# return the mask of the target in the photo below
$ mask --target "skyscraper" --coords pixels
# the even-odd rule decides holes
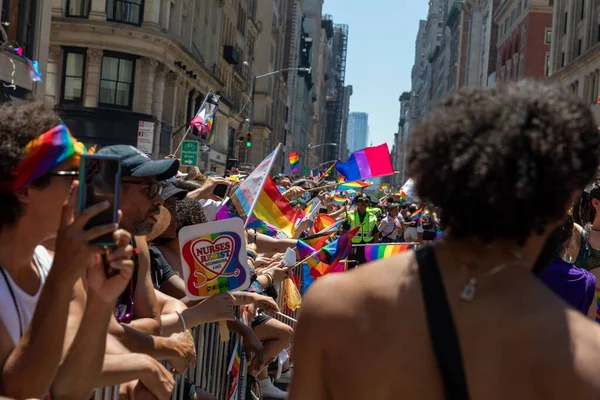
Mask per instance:
[[[368,123],[368,113],[360,112],[350,112],[349,117],[347,131],[347,142],[348,150],[350,153],[364,148],[368,146],[368,134],[369,130]]]

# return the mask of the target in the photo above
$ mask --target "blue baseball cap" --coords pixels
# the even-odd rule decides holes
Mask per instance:
[[[166,180],[176,175],[179,169],[179,161],[175,159],[153,160],[148,156],[134,147],[127,145],[115,145],[102,148],[95,154],[117,156],[121,158],[122,177],[129,177],[145,178],[154,177],[160,181]]]

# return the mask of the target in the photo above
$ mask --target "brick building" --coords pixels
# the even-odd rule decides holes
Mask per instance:
[[[549,73],[550,47],[552,32],[552,7],[547,0],[504,0],[497,9],[494,15],[494,21],[498,25],[497,60],[497,73],[496,80],[501,81],[518,80],[526,77],[537,78],[544,78]]]

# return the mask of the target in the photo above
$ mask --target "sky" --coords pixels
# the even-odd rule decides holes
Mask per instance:
[[[374,146],[387,142],[391,151],[398,126],[399,114],[399,97],[402,92],[411,90],[411,71],[414,61],[416,36],[420,19],[427,19],[428,1],[422,0],[324,0],[323,13],[332,15],[334,24],[349,24],[348,48],[345,83],[354,87],[350,102],[350,112],[365,112],[369,113],[370,141]]]

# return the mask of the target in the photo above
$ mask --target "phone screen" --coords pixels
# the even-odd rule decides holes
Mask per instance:
[[[121,172],[121,163],[119,157],[114,157],[98,155],[84,155],[81,162],[80,181],[79,212],[83,211],[93,205],[105,201],[109,201],[110,207],[89,220],[85,227],[86,230],[98,226],[117,222],[118,218],[119,196]],[[114,246],[114,240],[112,234],[106,234],[90,242],[91,243],[106,246]]]
[[[227,197],[228,191],[230,186],[226,184],[217,184],[214,189],[212,193],[219,197],[225,199],[223,198]]]

